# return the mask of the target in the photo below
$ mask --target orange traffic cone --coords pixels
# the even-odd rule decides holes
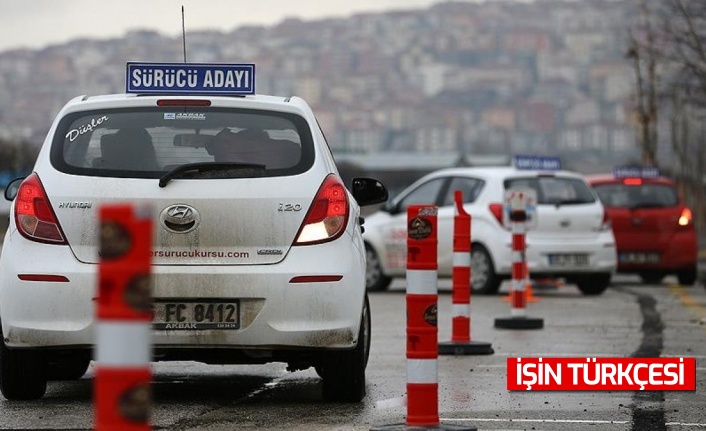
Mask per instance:
[[[531,280],[528,278],[525,285],[525,296],[527,302],[535,302],[539,301],[539,297],[533,295],[532,284]],[[511,302],[512,294],[512,290],[506,296],[502,298],[502,302]]]
[[[527,302],[535,302],[539,301],[539,298],[533,295],[532,286],[532,281],[531,281],[528,276],[526,279],[525,291],[526,299]]]
[[[532,281],[529,276],[529,272],[526,263],[524,265],[525,293],[526,302],[535,302],[539,301],[539,298],[533,295],[532,285]],[[510,291],[507,296],[502,299],[505,302],[511,302],[512,295],[512,291]]]

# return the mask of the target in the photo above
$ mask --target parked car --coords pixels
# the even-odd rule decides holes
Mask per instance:
[[[668,274],[676,275],[681,285],[692,285],[696,281],[698,253],[697,236],[691,209],[686,206],[680,198],[674,181],[661,175],[655,169],[616,169],[614,174],[593,175],[588,178],[590,183],[595,189],[609,214],[616,242],[618,257],[617,272],[638,274],[646,284],[658,283]]]
[[[0,312],[2,335],[0,345],[0,390],[7,399],[35,399],[44,395],[48,379],[76,379],[88,368],[94,342],[94,305],[99,257],[99,207],[116,203],[151,206],[153,231],[152,274],[154,360],[192,360],[215,364],[285,362],[291,371],[314,367],[323,380],[323,397],[330,400],[359,401],[365,394],[365,373],[370,345],[371,319],[365,285],[365,257],[358,207],[385,201],[388,193],[380,182],[367,178],[354,179],[350,191],[345,187],[312,110],[302,98],[256,95],[253,90],[235,97],[217,84],[241,83],[252,65],[199,65],[181,63],[165,65],[144,64],[128,70],[128,83],[171,82],[173,88],[145,88],[125,94],[76,97],[60,110],[42,146],[32,174],[8,187],[7,199],[15,199],[0,259]],[[210,72],[219,80],[206,81]]]
[[[444,169],[426,175],[408,187],[376,213],[366,218],[364,238],[367,256],[367,287],[371,290],[382,290],[387,288],[393,278],[406,276],[406,209],[410,204],[438,205],[438,273],[440,277],[451,277],[453,265],[453,251],[454,191],[462,191],[465,210],[472,216],[472,282],[473,292],[492,294],[498,291],[502,280],[511,277],[511,233],[508,226],[503,223],[503,201],[505,191],[521,186],[533,188],[537,192],[536,227],[526,234],[526,259],[531,277],[562,277],[573,283],[586,295],[600,294],[607,288],[616,266],[615,242],[606,213],[601,203],[581,174],[567,171],[526,170],[513,167],[473,167]]]

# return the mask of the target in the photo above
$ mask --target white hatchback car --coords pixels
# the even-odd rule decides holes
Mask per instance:
[[[350,191],[344,186],[324,137],[308,104],[298,97],[261,96],[119,94],[74,98],[58,113],[40,152],[32,174],[8,187],[7,199],[16,197],[0,258],[0,316],[4,342],[0,345],[0,388],[7,399],[32,399],[44,396],[47,380],[79,378],[85,372],[91,358],[94,335],[94,306],[99,260],[99,207],[115,203],[150,204],[153,214],[152,280],[155,315],[153,342],[155,360],[191,360],[219,364],[286,362],[290,371],[315,367],[322,379],[324,399],[357,402],[365,395],[365,369],[369,352],[371,323],[365,284],[365,255],[358,206],[387,200],[387,193],[380,181],[355,178]],[[239,311],[224,325],[222,312],[199,317],[187,313],[179,320],[190,325],[170,325],[162,308],[193,310],[200,303],[225,304]]]
[[[583,293],[589,295],[600,294],[608,287],[611,275],[616,270],[616,251],[614,237],[603,206],[582,175],[567,171],[522,170],[511,167],[445,168],[427,175],[412,184],[377,212],[366,218],[364,238],[367,254],[367,286],[369,290],[386,290],[393,277],[404,277],[406,272],[406,208],[412,204],[438,205],[438,273],[440,277],[451,277],[453,265],[453,227],[455,210],[454,193],[458,189],[463,193],[464,209],[471,215],[472,269],[471,280],[473,292],[492,294],[497,293],[502,280],[511,277],[511,233],[508,226],[503,224],[503,202],[505,191],[516,187],[528,187],[537,191],[536,226],[526,234],[526,259],[531,277],[563,277],[576,284]]]

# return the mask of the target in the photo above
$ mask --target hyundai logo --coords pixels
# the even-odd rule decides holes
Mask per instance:
[[[200,215],[196,209],[186,204],[177,204],[166,207],[160,214],[160,222],[168,231],[176,233],[187,233],[192,231],[198,227],[200,220]]]

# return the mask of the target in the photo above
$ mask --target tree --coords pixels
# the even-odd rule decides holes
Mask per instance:
[[[702,0],[666,0],[662,7],[662,35],[665,41],[665,49],[662,54],[665,60],[679,67],[675,76],[678,81],[679,86],[686,90],[688,98],[687,103],[706,107],[706,3]]]
[[[671,145],[677,160],[676,178],[682,195],[690,206],[695,208],[697,227],[704,228],[706,205],[704,194],[703,173],[706,166],[706,149],[704,145],[706,134],[703,125],[706,115],[706,3],[702,0],[667,0],[662,3],[661,16],[661,36],[664,41],[664,48],[661,54],[664,62],[669,65],[671,71],[668,84],[671,91]]]
[[[628,49],[625,57],[632,60],[635,74],[636,84],[635,104],[638,127],[638,135],[639,143],[642,153],[642,163],[646,166],[657,166],[656,156],[658,141],[658,134],[657,127],[658,121],[657,88],[659,84],[657,73],[658,52],[655,42],[654,13],[647,0],[642,0],[637,22],[628,31]]]
[[[697,227],[704,227],[706,210],[704,195],[703,173],[706,166],[706,130],[702,125],[706,117],[706,0],[639,0],[637,18],[629,29],[627,57],[633,61],[636,80],[636,113],[643,164],[655,166],[672,170],[682,195],[688,204],[696,210]],[[657,157],[656,152],[660,137],[669,138],[676,162],[673,166],[665,166]],[[668,120],[669,130],[658,131],[658,111]]]

